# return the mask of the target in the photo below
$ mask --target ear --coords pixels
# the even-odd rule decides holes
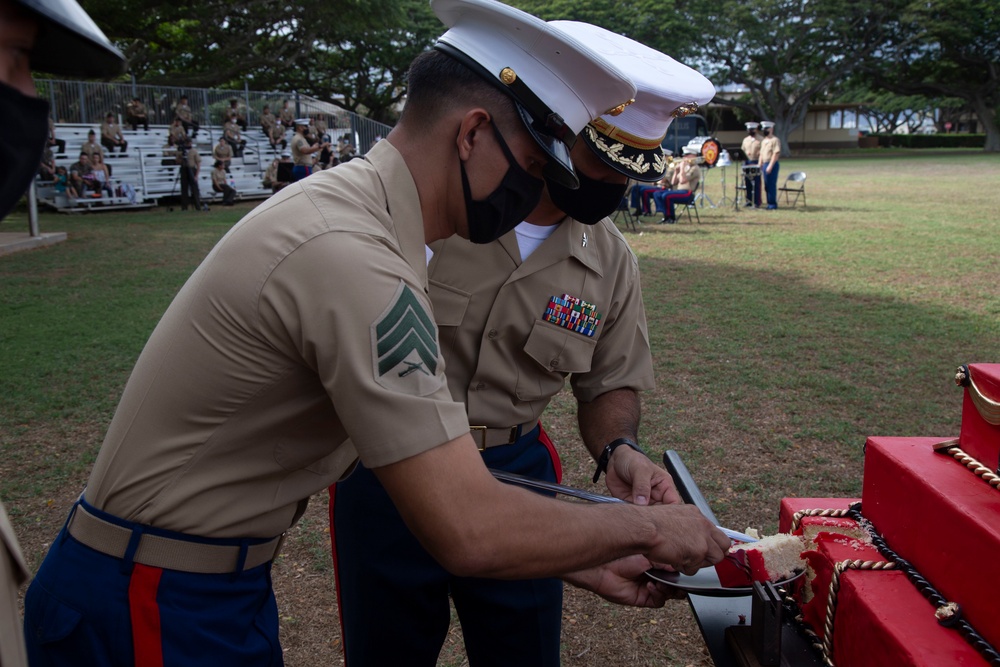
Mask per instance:
[[[462,161],[467,160],[480,137],[482,132],[489,127],[491,119],[490,113],[480,106],[469,110],[462,116],[456,141],[459,156]]]

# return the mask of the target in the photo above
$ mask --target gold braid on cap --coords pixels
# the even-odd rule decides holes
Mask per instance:
[[[697,111],[700,105],[694,102],[690,102],[680,106],[671,113],[671,116],[675,118],[681,118]]]
[[[609,160],[626,168],[638,174],[644,174],[654,168],[659,175],[668,167],[663,158],[663,153],[659,152],[653,159],[652,163],[646,162],[646,156],[641,153],[634,158],[627,157],[621,154],[625,147],[625,143],[620,141],[610,144],[604,140],[606,135],[600,133],[593,127],[602,119],[598,118],[583,129],[596,149],[605,154]],[[652,142],[652,147],[660,146],[659,142]],[[641,148],[633,145],[632,148]],[[611,138],[621,138],[616,136]]]
[[[646,161],[646,156],[640,152],[634,159],[621,154],[627,143],[621,140],[626,136],[636,140],[627,142],[631,147],[643,150],[649,150],[659,146],[659,141],[644,140],[624,132],[607,123],[599,118],[584,127],[584,131],[595,148],[606,155],[609,160],[638,174],[644,174],[653,169],[662,174],[667,167],[661,151],[656,154],[652,163]],[[596,127],[603,126],[610,129],[608,135],[599,133]],[[605,141],[605,137],[620,140],[610,144]],[[642,145],[635,144],[640,141]]]

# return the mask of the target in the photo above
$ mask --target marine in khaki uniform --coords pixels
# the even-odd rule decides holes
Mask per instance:
[[[748,122],[745,124],[748,135],[742,140],[741,149],[745,157],[744,165],[754,168],[755,173],[745,174],[744,178],[746,197],[746,206],[761,207],[761,180],[759,168],[759,158],[762,138],[756,134],[760,124],[756,122]]]
[[[432,7],[451,29],[410,67],[407,107],[389,137],[363,159],[288,186],[238,222],[219,242],[172,301],[136,363],[84,491],[25,596],[28,656],[50,665],[76,665],[82,649],[103,664],[211,666],[283,664],[269,567],[284,533],[301,515],[310,496],[343,476],[358,459],[373,469],[429,552],[451,571],[470,576],[527,578],[561,574],[633,604],[662,604],[664,595],[641,576],[645,557],[691,573],[721,560],[730,541],[691,506],[579,506],[499,483],[487,471],[469,433],[464,407],[450,396],[426,287],[424,244],[457,233],[488,243],[513,227],[539,200],[543,174],[574,184],[566,143],[593,117],[633,96],[636,88],[618,69],[523,12],[487,0],[434,0]],[[68,614],[78,619],[71,634],[56,642]],[[499,59],[518,77],[500,75]]]
[[[770,121],[761,121],[761,128],[765,135],[761,143],[761,149],[759,159],[767,202],[767,210],[773,210],[778,208],[777,199],[777,184],[780,165],[779,160],[781,149],[780,139],[773,134],[774,122]]]
[[[49,136],[49,107],[46,101],[38,99],[31,70],[66,76],[86,77],[115,75],[123,71],[124,59],[74,0],[0,0],[0,104],[4,121],[0,128],[0,161],[5,167],[0,173],[0,220],[7,215],[27,189],[36,172],[38,157]],[[29,571],[4,505],[0,502],[0,667],[26,667],[27,663],[21,618],[18,609],[18,589],[29,578]]]
[[[322,150],[325,144],[311,144],[307,136],[309,130],[310,120],[305,118],[295,120],[295,133],[290,144],[292,160],[294,164],[293,171],[294,180],[297,181],[311,174],[316,157],[315,153]]]
[[[273,128],[277,122],[275,115],[271,111],[269,105],[265,105],[260,118],[261,128],[265,134],[270,137]]]
[[[578,406],[582,439],[615,496],[638,504],[680,502],[670,477],[637,446],[640,408],[638,391],[653,388],[653,373],[636,256],[607,216],[624,197],[628,178],[655,183],[667,167],[660,144],[674,116],[690,112],[713,97],[714,86],[697,72],[641,44],[588,24],[558,21],[549,24],[603,54],[633,78],[638,88],[635,102],[616,115],[606,115],[587,126],[571,152],[582,187],[574,191],[551,181],[538,207],[516,229],[490,244],[478,245],[454,235],[430,245],[434,255],[428,266],[429,288],[452,396],[464,404],[486,467],[550,481],[559,481],[559,458],[539,423],[540,414],[569,378]],[[408,530],[374,475],[362,465],[347,479],[331,488],[331,525],[346,665],[434,666],[447,633],[449,596],[457,609],[470,665],[558,666],[563,582],[554,578],[499,582],[452,576],[432,559]],[[617,471],[631,468],[640,484],[625,483]],[[384,626],[393,627],[393,642],[379,641]]]

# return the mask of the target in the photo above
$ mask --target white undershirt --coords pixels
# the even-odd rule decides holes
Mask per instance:
[[[516,237],[522,261],[524,261],[548,238],[552,235],[559,225],[541,226],[536,225],[526,222],[522,222],[515,229]]]
[[[552,235],[559,225],[541,226],[536,225],[526,222],[522,222],[515,228],[515,232],[522,261],[526,260],[544,241]],[[425,244],[425,255],[428,266],[434,254],[430,247]]]

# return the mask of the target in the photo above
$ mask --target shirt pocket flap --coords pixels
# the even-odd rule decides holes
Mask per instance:
[[[536,320],[524,347],[524,351],[539,364],[551,372],[562,373],[579,373],[588,372],[591,368],[592,358],[596,344],[595,339],[562,328],[541,320]]]
[[[429,294],[433,303],[434,319],[439,326],[452,327],[460,327],[471,298],[471,294],[446,284],[432,280],[429,280]]]

